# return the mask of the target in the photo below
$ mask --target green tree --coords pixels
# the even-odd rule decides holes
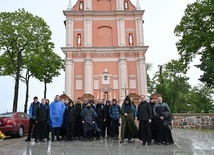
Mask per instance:
[[[146,63],[147,78],[147,85],[148,91],[150,94],[154,93],[155,88],[155,84],[154,81],[153,81],[148,73],[149,69],[150,71],[152,67],[152,63],[148,63],[150,62]]]
[[[0,15],[0,53],[1,51],[0,60],[1,65],[0,68],[0,74],[4,76],[8,75],[10,76],[14,76],[15,80],[14,92],[13,107],[13,112],[17,111],[18,98],[19,88],[19,81],[22,73],[25,67],[25,61],[28,57],[27,55],[33,54],[34,55],[43,49],[46,44],[51,38],[51,32],[48,26],[42,18],[35,16],[28,12],[23,9],[19,9],[18,11],[12,12],[1,12]]]
[[[156,87],[156,92],[162,95],[163,98],[165,102],[166,102],[170,105],[172,112],[183,112],[183,103],[184,105],[182,98],[183,97],[188,93],[190,86],[188,83],[188,78],[186,75],[186,73],[188,69],[185,64],[184,65],[181,61],[175,60],[171,60],[171,61],[161,67],[154,77],[154,80],[157,82]]]
[[[65,68],[65,64],[63,59],[55,53],[52,50],[54,45],[52,44],[50,44],[43,49],[45,51],[41,53],[40,52],[39,58],[40,58],[37,63],[39,64],[38,68],[39,72],[36,72],[35,77],[39,80],[44,83],[44,98],[46,98],[47,90],[47,84],[52,82],[54,77],[56,77],[60,75],[60,71]]]
[[[201,84],[197,86],[194,86],[191,90],[189,94],[190,98],[189,103],[193,110],[195,110],[192,112],[199,113],[210,113],[214,112],[214,104],[213,106],[214,101],[213,98],[214,92],[211,88],[207,87],[203,84]]]
[[[197,1],[193,3],[188,5],[182,18],[180,22],[175,28],[174,32],[177,37],[179,37],[179,40],[176,45],[182,60],[185,64],[189,64],[196,56],[200,56],[200,64],[196,65],[199,69],[203,71],[203,73],[200,78],[199,80],[203,82],[209,87],[214,87],[214,51],[214,14],[213,16],[214,10],[214,1],[212,0],[197,0]]]

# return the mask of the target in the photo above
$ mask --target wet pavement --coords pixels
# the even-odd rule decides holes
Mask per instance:
[[[214,132],[205,132],[193,130],[177,129],[172,130],[174,140],[174,144],[170,145],[159,145],[155,144],[148,146],[142,146],[140,141],[135,138],[134,143],[130,144],[125,141],[125,143],[121,144],[117,141],[110,139],[94,140],[93,142],[85,141],[87,142],[79,141],[68,142],[62,141],[49,142],[43,143],[45,142],[36,143],[32,140],[29,142],[24,142],[25,137],[18,139],[7,139],[0,143],[0,155],[214,155]]]

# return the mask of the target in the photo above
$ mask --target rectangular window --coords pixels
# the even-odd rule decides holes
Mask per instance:
[[[134,79],[130,79],[132,80],[129,80],[130,85],[130,89],[136,89],[136,80]]]
[[[76,80],[76,90],[82,90],[82,80],[78,80],[80,79]]]
[[[94,89],[99,89],[99,80],[94,80]]]
[[[116,80],[115,78],[113,81],[113,89],[119,89],[118,82],[117,78]]]

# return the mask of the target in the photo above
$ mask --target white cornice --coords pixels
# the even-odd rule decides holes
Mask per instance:
[[[141,52],[146,52],[149,46],[132,46],[128,47],[126,46],[124,47],[63,47],[61,48],[64,53],[70,52],[75,53],[81,52],[96,53],[115,53],[123,51]]]
[[[105,11],[83,11],[67,10],[63,10],[63,12],[65,16],[72,15],[78,16],[91,15],[95,16],[112,15],[142,15],[144,14],[144,10],[137,10],[129,11],[121,10]]]

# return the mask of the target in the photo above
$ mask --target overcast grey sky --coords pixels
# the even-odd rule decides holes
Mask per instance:
[[[175,44],[179,38],[176,38],[173,32],[175,27],[179,22],[184,13],[184,11],[188,3],[194,2],[196,0],[140,0],[142,10],[145,10],[144,19],[144,31],[145,45],[150,46],[146,54],[146,61],[153,63],[153,69],[148,73],[152,76],[158,69],[157,65],[158,66],[166,63],[172,59],[177,59],[178,57],[177,50]],[[66,10],[69,0],[0,0],[0,12],[12,12],[20,8],[25,8],[25,10],[35,15],[42,17],[47,23],[49,25],[52,32],[52,40],[55,44],[55,52],[59,54],[63,58],[65,57],[60,48],[65,45],[65,28],[63,22],[65,19],[62,10]],[[0,112],[11,111],[12,107],[14,87],[14,79],[8,76],[4,77],[0,77]],[[64,71],[60,76],[54,79],[53,83],[48,85],[48,90],[47,97],[52,101],[56,94],[62,94],[64,90]],[[42,83],[35,79],[30,79],[30,85],[29,104],[34,96],[38,96],[40,100],[43,96],[44,87]],[[190,84],[195,85],[199,83],[198,79],[200,72],[199,70],[195,68],[192,63],[190,71],[189,70],[188,74],[190,78]],[[19,97],[18,111],[24,111],[25,89],[25,85],[20,82]],[[135,6],[137,0],[131,0]],[[76,0],[72,0],[73,6],[76,2]]]

